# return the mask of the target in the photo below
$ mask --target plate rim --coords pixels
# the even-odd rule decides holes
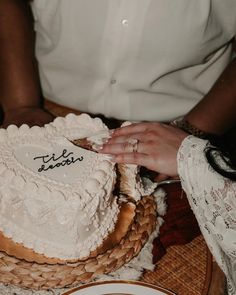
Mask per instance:
[[[96,286],[99,285],[118,284],[125,284],[142,286],[155,290],[165,292],[166,295],[175,295],[177,294],[172,291],[163,287],[149,283],[144,282],[140,281],[130,280],[110,280],[108,281],[102,281],[94,282],[86,284],[80,286],[67,291],[64,293],[61,294],[64,295],[68,295],[72,294],[77,291],[90,287]]]

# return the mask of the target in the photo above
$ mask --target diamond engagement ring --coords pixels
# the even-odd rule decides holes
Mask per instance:
[[[131,152],[136,153],[138,150],[138,146],[139,140],[137,139],[132,138],[128,140],[128,142],[132,150],[131,151]]]

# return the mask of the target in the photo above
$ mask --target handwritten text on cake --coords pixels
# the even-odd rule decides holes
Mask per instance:
[[[45,155],[39,156],[32,158],[35,160],[42,160],[42,162],[43,162],[41,166],[38,170],[38,172],[47,171],[47,170],[57,168],[62,166],[69,165],[73,164],[78,161],[83,161],[83,156],[77,157],[79,158],[74,158],[74,156],[73,152],[68,152],[67,149],[64,149],[61,154],[60,153],[57,157],[54,153],[50,155]]]

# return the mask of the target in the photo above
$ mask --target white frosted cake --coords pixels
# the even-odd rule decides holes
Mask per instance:
[[[49,124],[42,128],[23,125],[19,128],[13,125],[5,129],[0,129],[0,250],[27,260],[34,260],[34,254],[37,254],[36,260],[43,261],[40,255],[53,261],[73,261],[86,258],[99,248],[103,247],[105,240],[109,245],[109,237],[111,237],[110,245],[126,233],[134,214],[134,205],[129,203],[129,208],[122,209],[114,193],[114,189],[117,179],[115,164],[108,160],[106,156],[74,145],[71,141],[77,139],[88,137],[93,138],[106,137],[109,133],[107,128],[100,119],[93,119],[84,114],[78,116],[70,114],[64,118],[59,117]],[[130,191],[135,192],[137,176],[129,171],[133,183]],[[119,214],[124,221],[119,222]],[[139,190],[141,185],[137,183]]]

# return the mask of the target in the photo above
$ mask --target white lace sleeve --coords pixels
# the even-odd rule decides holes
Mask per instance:
[[[205,157],[204,149],[209,142],[189,135],[182,143],[177,156],[178,166],[178,170],[181,180],[183,188],[187,195],[191,207],[195,215],[207,244],[215,259],[226,275],[228,283],[228,294],[236,294],[236,183],[225,178],[214,171],[208,163]]]

